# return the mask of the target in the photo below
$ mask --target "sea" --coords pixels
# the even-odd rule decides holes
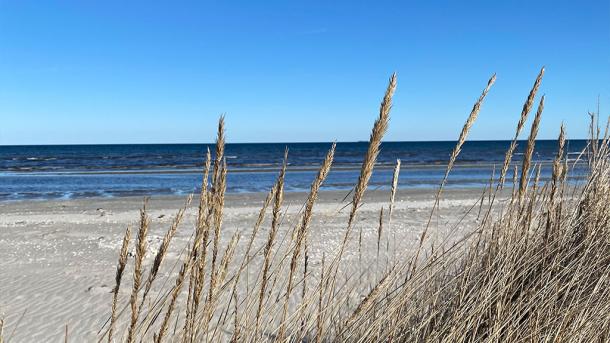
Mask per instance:
[[[214,153],[214,144],[130,144],[126,145],[56,145],[0,146],[0,201],[6,201],[166,195],[184,195],[198,192],[201,186],[203,166],[207,147]],[[281,165],[285,149],[288,149],[288,164],[285,189],[289,192],[307,191],[331,143],[249,143],[245,144],[227,144],[225,154],[228,167],[227,193],[266,192],[272,187]],[[436,141],[432,142],[383,142],[369,188],[382,189],[391,187],[393,169],[397,159],[402,161],[399,182],[400,189],[435,189],[442,179],[455,142]],[[448,180],[447,188],[480,188],[488,185],[493,175],[497,177],[510,141],[470,141],[465,143]],[[326,190],[350,190],[357,180],[362,162],[368,146],[368,142],[341,142],[337,144],[333,167],[322,188]],[[541,181],[548,180],[551,172],[551,163],[557,153],[557,142],[553,140],[537,140],[535,146],[534,161],[542,166]],[[570,162],[576,162],[587,144],[587,140],[569,140],[567,144],[567,157]],[[527,143],[520,141],[513,158],[514,164],[520,164]],[[582,179],[586,172],[585,167],[577,167],[585,163],[576,163],[570,180]],[[512,178],[512,168],[508,178],[508,186]]]

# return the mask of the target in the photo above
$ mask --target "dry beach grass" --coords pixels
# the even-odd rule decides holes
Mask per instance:
[[[320,189],[333,164],[335,145],[331,144],[303,205],[289,218],[284,193],[284,181],[290,154],[287,150],[275,184],[266,197],[251,229],[228,232],[225,227],[226,174],[224,119],[220,118],[214,157],[208,152],[203,173],[203,181],[186,247],[171,244],[177,230],[183,226],[192,198],[175,214],[153,257],[147,246],[151,217],[145,200],[137,228],[127,228],[119,250],[114,285],[108,296],[108,319],[98,332],[99,342],[257,342],[262,341],[295,342],[440,342],[555,341],[600,342],[610,340],[610,156],[608,131],[601,134],[593,115],[589,145],[582,155],[589,163],[587,181],[577,186],[566,181],[572,167],[565,157],[565,132],[562,126],[550,182],[540,184],[540,169],[533,161],[537,131],[544,110],[544,96],[540,99],[519,172],[515,172],[512,193],[503,191],[517,141],[532,108],[544,73],[542,68],[527,98],[498,179],[493,176],[479,201],[463,211],[463,217],[472,215],[479,206],[479,216],[465,232],[457,233],[458,222],[442,230],[432,230],[441,209],[444,185],[496,76],[492,76],[466,120],[429,213],[421,223],[422,229],[413,250],[400,249],[394,240],[393,217],[401,162],[397,161],[387,203],[372,211],[378,214],[370,229],[355,225],[387,126],[397,77],[392,75],[380,106],[357,183],[352,190],[342,234],[328,254],[314,257],[310,254],[311,230]],[[374,254],[362,254],[362,245],[374,246]],[[358,257],[346,259],[346,253],[358,249]],[[169,250],[175,251],[177,259],[167,260]],[[363,236],[363,228],[375,234]]]

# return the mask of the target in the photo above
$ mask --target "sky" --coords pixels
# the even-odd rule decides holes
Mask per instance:
[[[469,138],[478,140],[511,139],[524,101],[541,66],[547,67],[539,94],[547,94],[539,138],[554,139],[564,121],[569,138],[583,138],[587,135],[588,111],[596,111],[599,97],[602,118],[610,115],[610,1],[212,1],[54,1],[0,0],[0,145],[45,144],[184,143],[213,142],[217,117],[226,113],[228,142],[306,142],[367,140],[390,74],[397,72],[398,84],[386,140],[397,141],[455,140],[476,99],[494,72],[498,77],[485,102]]]

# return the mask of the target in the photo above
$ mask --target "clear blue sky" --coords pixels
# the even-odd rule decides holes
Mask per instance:
[[[523,102],[541,65],[548,67],[541,90],[548,98],[539,137],[555,138],[561,121],[565,121],[570,138],[583,138],[586,133],[586,110],[595,110],[599,93],[603,116],[610,113],[610,1],[296,1],[192,1],[50,1],[0,0],[0,144],[117,143],[155,143],[212,142],[218,114],[227,113],[228,137],[230,142],[345,141],[366,140],[390,73],[398,72],[398,87],[387,140],[454,140],[490,74],[497,72],[498,78],[471,133],[471,139],[510,139]]]

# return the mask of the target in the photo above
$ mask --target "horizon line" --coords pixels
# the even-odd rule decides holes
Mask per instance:
[[[41,144],[0,144],[0,147],[23,147],[46,146],[108,146],[131,145],[215,145],[215,142],[194,142],[186,143],[181,143],[63,143]],[[240,144],[323,144],[330,144],[334,142],[338,144],[361,143],[368,143],[368,140],[359,140],[357,141],[304,141],[282,142],[226,142],[225,145]],[[403,141],[382,141],[382,145],[384,143],[454,143],[458,140],[414,140],[410,141],[407,140]],[[513,139],[472,139],[465,142],[511,142]],[[542,138],[540,139],[536,139],[536,141],[557,141],[557,138]],[[566,141],[580,141],[587,140],[590,138],[570,138]],[[516,141],[527,141],[527,137],[523,139],[519,139]]]

